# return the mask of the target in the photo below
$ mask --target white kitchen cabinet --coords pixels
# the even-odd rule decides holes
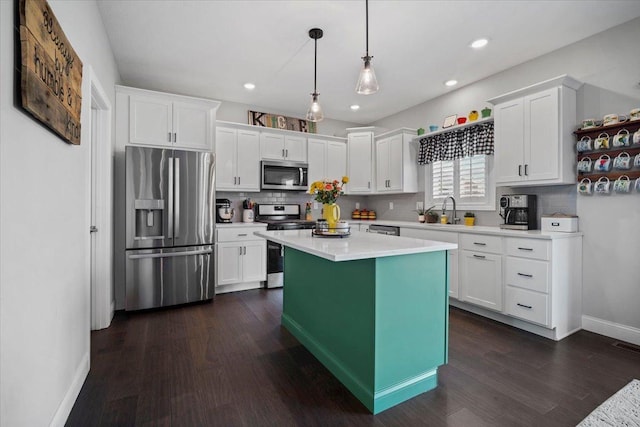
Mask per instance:
[[[415,135],[415,131],[407,129],[400,129],[376,137],[375,148],[376,146],[376,190],[380,193],[402,193],[417,192],[418,186],[417,161],[417,146],[412,145],[411,141]]]
[[[494,167],[497,185],[522,186],[566,184],[575,182],[573,139],[572,132],[576,125],[576,92],[581,83],[567,76],[562,76],[488,100],[495,104],[494,134],[495,138],[495,158]]]
[[[581,270],[582,244],[580,235],[562,239],[546,240],[510,237],[505,238],[505,271],[504,275],[505,289],[505,314],[530,322],[538,324],[554,331],[556,339],[560,339],[579,329],[581,325],[581,285],[582,279]]]
[[[308,183],[325,179],[335,179],[339,180],[347,174],[346,169],[346,164],[347,152],[345,142],[330,141],[321,139],[309,138],[308,143]]]
[[[454,232],[408,228],[402,227],[400,230],[400,235],[404,237],[408,237],[426,240],[438,241],[458,244],[458,233]],[[459,260],[459,249],[448,250],[448,265],[449,287],[449,297],[455,298],[459,298]]]
[[[260,179],[259,132],[251,130],[222,127],[217,127],[215,148],[216,160],[216,191],[260,191]]]
[[[347,158],[347,172],[350,181],[346,189],[348,194],[369,194],[373,193],[375,189],[374,174],[374,161],[373,130],[371,130],[349,132],[347,146],[348,153]]]
[[[502,268],[502,257],[499,255],[466,250],[461,250],[459,262],[460,270],[460,293],[459,298],[464,301],[497,311],[501,311],[503,306],[502,299],[502,285],[501,274]]]
[[[194,149],[209,150],[213,148],[216,113],[220,103],[216,101],[162,93],[131,88],[117,86],[117,108],[128,110],[128,143],[146,145]]]
[[[267,131],[260,132],[260,148],[261,158],[267,160],[279,160],[286,161],[307,162],[307,138],[295,135],[285,135],[277,133],[270,133]]]
[[[477,305],[496,311],[502,311],[503,303],[502,258],[502,237],[461,233],[459,239],[460,248],[459,269],[460,278],[459,291],[459,299]]]
[[[248,227],[219,228],[217,232],[216,251],[216,293],[256,288],[262,287],[260,282],[266,281],[266,240],[254,235],[255,230],[264,230],[264,227]]]

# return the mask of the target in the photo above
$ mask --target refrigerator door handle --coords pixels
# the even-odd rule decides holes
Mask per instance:
[[[174,169],[173,158],[169,158],[168,165],[168,221],[168,229],[167,234],[168,238],[173,239],[173,227],[174,205],[174,187],[173,183],[174,177]]]
[[[135,255],[129,255],[128,258],[132,260],[139,259],[162,258],[180,257],[184,256],[203,255],[212,253],[212,249],[202,249],[204,250],[186,251],[182,252],[160,253],[143,254]]]
[[[180,159],[176,157],[174,160],[175,162],[175,172],[174,170],[175,179],[174,188],[175,186],[174,195],[175,200],[174,217],[174,232],[173,237],[178,239],[180,231]]]

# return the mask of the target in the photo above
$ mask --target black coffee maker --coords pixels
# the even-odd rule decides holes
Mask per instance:
[[[523,230],[528,230],[537,229],[537,195],[503,195],[500,199],[500,215],[504,220],[504,224],[500,224],[500,228]]]
[[[228,223],[232,222],[232,219],[235,213],[234,208],[231,208],[231,201],[228,199],[216,199],[216,223]]]

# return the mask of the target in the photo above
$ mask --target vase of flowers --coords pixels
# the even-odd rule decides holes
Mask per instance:
[[[339,196],[344,194],[343,189],[344,186],[349,180],[347,176],[343,176],[341,181],[335,180],[331,181],[327,180],[313,182],[310,187],[309,194],[315,195],[314,199],[318,202],[323,203],[323,217],[327,222],[330,230],[335,230],[336,225],[340,218],[340,209],[336,202]]]

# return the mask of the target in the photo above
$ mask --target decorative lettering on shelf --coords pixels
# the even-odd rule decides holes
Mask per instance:
[[[317,131],[316,123],[308,121],[303,119],[287,117],[287,116],[261,112],[249,110],[248,113],[249,124],[251,125],[278,129],[295,131],[307,133],[316,133]]]

